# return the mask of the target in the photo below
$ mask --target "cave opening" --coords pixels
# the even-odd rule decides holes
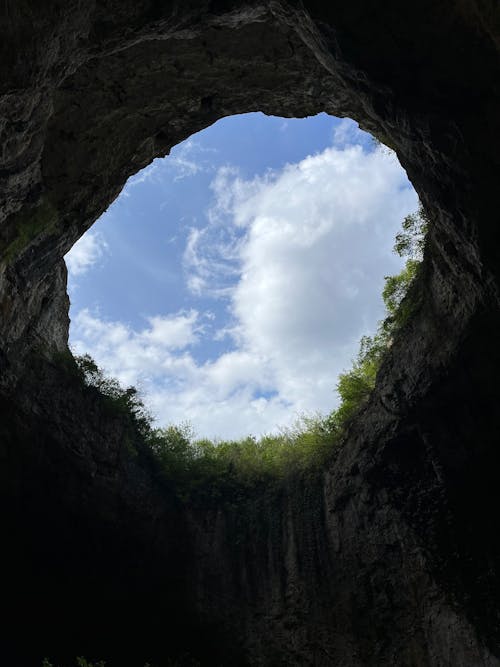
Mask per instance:
[[[384,313],[381,295],[385,276],[401,272],[403,262],[393,251],[394,238],[404,218],[418,207],[416,194],[393,153],[360,129],[354,121],[322,114],[304,119],[271,117],[253,113],[225,118],[174,147],[168,158],[158,159],[130,179],[118,199],[67,255],[71,309],[70,343],[76,355],[90,353],[97,363],[122,383],[140,387],[159,425],[190,422],[198,436],[220,439],[259,436],[292,426],[298,415],[329,414],[338,404],[335,387],[339,374],[349,368],[357,354],[360,337],[374,334]]]
[[[72,664],[76,654],[126,667],[175,661],[197,637],[199,663],[209,665],[372,665],[499,665],[500,542],[495,509],[499,505],[498,390],[499,349],[494,334],[499,328],[498,155],[498,19],[492,2],[406,4],[286,2],[160,3],[140,0],[133,3],[6,3],[1,24],[2,196],[0,327],[1,401],[0,442],[4,573],[3,600],[9,616],[2,639],[2,660],[15,667],[38,667],[45,656],[60,667]],[[62,362],[67,352],[66,274],[61,258],[117,195],[128,177],[179,142],[225,115],[254,111],[301,117],[321,111],[354,118],[395,150],[432,219],[423,268],[419,308],[390,348],[372,399],[353,427],[341,454],[314,482],[301,476],[275,494],[261,494],[246,504],[234,490],[227,503],[179,506],[140,457],[129,457],[130,433],[106,404],[78,385]]]

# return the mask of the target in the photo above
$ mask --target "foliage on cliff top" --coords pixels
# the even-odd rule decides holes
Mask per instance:
[[[362,336],[360,343],[360,349],[351,369],[339,376],[337,388],[341,400],[340,405],[330,416],[341,430],[350,421],[368,399],[375,385],[376,377],[385,354],[392,344],[394,335],[408,320],[418,305],[418,294],[415,288],[418,271],[423,257],[426,235],[429,223],[428,217],[421,204],[418,211],[407,216],[402,223],[402,230],[395,238],[394,252],[407,260],[401,272],[393,276],[386,276],[382,295],[386,311],[385,318],[379,323],[377,331],[373,336]]]
[[[415,298],[410,288],[414,283],[423,254],[428,218],[420,205],[419,211],[406,217],[394,247],[395,253],[407,258],[403,269],[398,275],[386,277],[383,297],[387,315],[379,324],[376,335],[361,338],[359,352],[350,370],[340,375],[337,386],[341,405],[326,417],[320,415],[300,417],[293,426],[282,430],[279,434],[266,435],[258,439],[253,436],[231,441],[221,440],[196,439],[190,424],[170,425],[163,428],[154,428],[152,419],[135,387],[123,388],[116,379],[106,377],[88,354],[75,358],[84,383],[98,390],[111,410],[126,416],[131,422],[140,444],[152,457],[152,461],[159,477],[171,484],[182,499],[194,494],[216,496],[229,488],[247,487],[271,480],[279,480],[298,472],[320,470],[329,457],[333,456],[349,423],[368,399],[375,385],[377,373],[387,349],[391,346],[394,333],[406,322],[416,306]]]

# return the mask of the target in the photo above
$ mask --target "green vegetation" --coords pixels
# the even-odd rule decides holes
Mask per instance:
[[[423,253],[428,220],[421,206],[418,212],[404,219],[402,232],[396,236],[395,252],[406,259],[405,267],[398,275],[386,277],[383,297],[386,308],[386,317],[380,322],[375,336],[365,336],[361,339],[359,352],[350,370],[340,375],[337,387],[340,397],[340,406],[328,416],[304,416],[298,419],[295,425],[275,435],[266,435],[258,439],[252,436],[235,441],[196,439],[189,424],[171,425],[164,428],[154,428],[151,419],[135,387],[122,388],[117,380],[107,377],[88,355],[75,358],[84,383],[99,392],[109,410],[130,420],[136,435],[132,447],[136,454],[148,455],[158,477],[170,485],[181,499],[196,496],[216,498],[230,490],[235,491],[283,479],[299,472],[320,470],[328,458],[334,456],[350,421],[367,401],[374,387],[378,370],[396,331],[403,326],[418,305],[418,282],[416,278]]]
[[[360,349],[351,369],[339,376],[337,387],[341,401],[339,408],[330,417],[342,428],[358,411],[367,400],[375,385],[377,373],[387,349],[391,346],[395,332],[405,325],[419,304],[419,285],[416,279],[423,255],[429,220],[421,204],[417,212],[406,217],[402,224],[402,231],[397,234],[393,251],[401,257],[406,257],[405,266],[399,274],[385,277],[385,284],[382,295],[386,309],[386,317],[379,323],[377,333],[372,336],[363,336],[360,342]]]
[[[21,252],[40,234],[44,231],[52,231],[56,227],[58,220],[58,215],[57,211],[48,199],[44,198],[38,206],[27,211],[24,210],[14,215],[14,219],[9,222],[9,228],[15,230],[16,236],[0,246],[0,251],[3,255],[6,262],[9,263],[18,257]]]
[[[297,471],[318,469],[337,441],[340,433],[332,420],[321,416],[300,417],[294,426],[284,429],[277,435],[267,435],[259,439],[252,436],[235,441],[196,439],[192,427],[187,423],[154,429],[152,417],[148,413],[139,394],[134,387],[123,388],[115,379],[107,377],[88,354],[75,358],[80,377],[89,388],[99,393],[105,409],[111,414],[129,421],[135,436],[126,444],[129,451],[138,456],[147,456],[158,478],[174,488],[179,498],[185,499],[192,496],[215,499],[231,490],[250,488],[262,483],[280,479]]]
[[[90,356],[86,354],[75,358],[80,375],[84,380],[85,384],[96,389],[104,399],[104,404],[111,413],[128,417],[134,426],[135,431],[146,440],[150,437],[152,432],[151,426],[152,418],[145,407],[137,389],[131,386],[124,389],[115,378],[107,377]]]

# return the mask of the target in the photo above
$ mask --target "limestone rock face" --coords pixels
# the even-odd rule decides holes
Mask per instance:
[[[494,0],[428,1],[406,5],[394,2],[197,1],[107,0],[100,2],[7,0],[0,9],[0,371],[2,524],[5,528],[4,605],[11,619],[2,629],[2,659],[11,666],[38,666],[45,655],[68,661],[81,654],[129,667],[191,653],[204,665],[388,665],[463,666],[500,664],[500,536],[495,515],[500,499],[500,449],[498,445],[499,306],[498,171],[499,164],[500,14]],[[130,458],[128,426],[106,412],[97,397],[81,388],[61,362],[67,348],[68,309],[62,256],[117,196],[128,177],[183,139],[224,116],[258,110],[274,115],[301,117],[322,111],[352,118],[396,151],[433,222],[414,314],[394,342],[374,392],[335,463],[319,477],[295,480],[279,492],[203,508],[180,505],[156,478],[146,455]]]

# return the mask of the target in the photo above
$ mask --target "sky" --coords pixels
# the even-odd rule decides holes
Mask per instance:
[[[138,386],[158,426],[189,421],[198,437],[233,438],[270,433],[293,424],[301,414],[329,413],[338,403],[336,388],[338,374],[350,367],[362,335],[374,333],[384,311],[381,295],[385,277],[401,270],[402,260],[391,251],[403,218],[417,208],[418,198],[393,152],[375,142],[352,121],[322,114],[304,119],[283,119],[256,113],[225,118],[173,148],[169,156],[157,160],[128,180],[121,194],[66,256],[71,307],[70,346],[75,354],[89,353],[104,370],[124,384]]]

